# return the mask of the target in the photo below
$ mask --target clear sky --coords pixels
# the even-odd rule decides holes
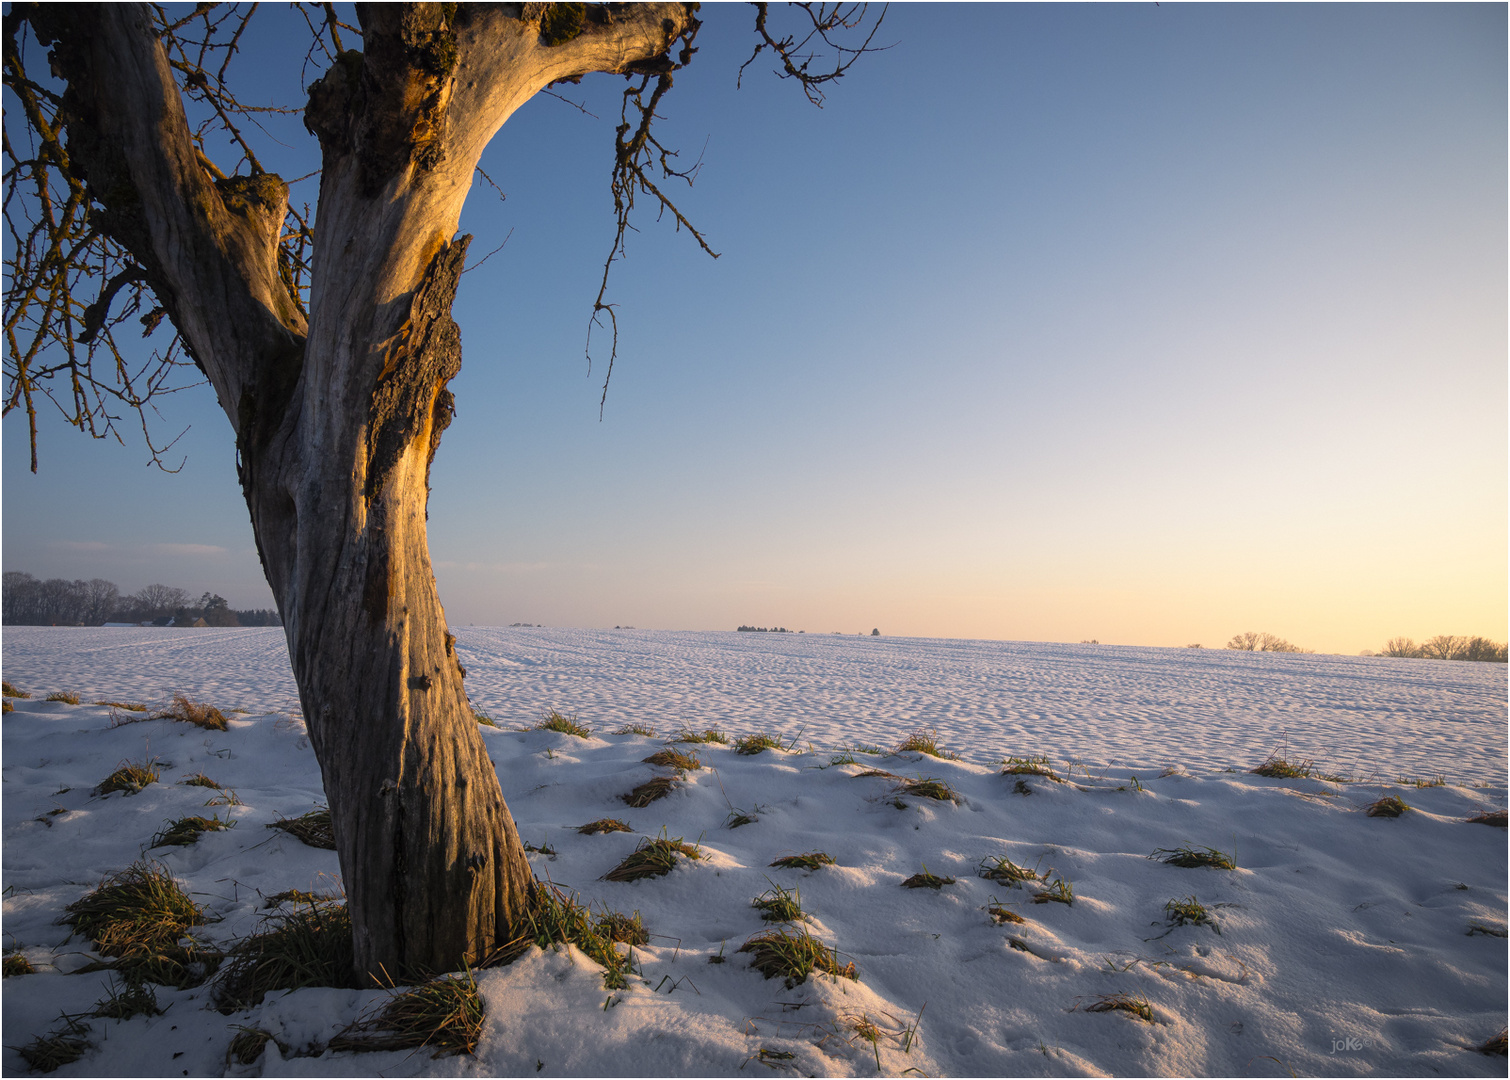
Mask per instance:
[[[613,221],[607,187],[620,80],[598,75],[564,91],[595,115],[541,96],[507,123],[483,162],[508,199],[478,187],[463,222],[478,254],[509,243],[464,280],[454,311],[464,336],[457,414],[434,465],[429,542],[452,623],[731,629],[741,623],[850,633],[1215,646],[1240,630],[1266,630],[1320,651],[1358,652],[1396,635],[1507,634],[1507,30],[1505,5],[893,6],[878,40],[895,47],[863,59],[816,110],[758,59],[736,91],[734,73],[753,45],[748,7],[708,6],[695,60],[665,101],[661,138],[704,166],[682,203],[721,258],[643,213],[609,290],[620,314],[621,348],[602,421],[597,411],[607,343],[589,375],[582,343]],[[189,428],[179,475],[156,473],[139,445],[91,444],[56,423],[43,431],[41,474],[28,474],[23,416],[3,429],[3,565],[42,576],[108,577],[129,592],[153,581],[222,593],[237,607],[270,606],[234,473],[230,428],[203,387],[165,405],[162,431]],[[248,68],[268,97],[298,99],[300,49],[271,21],[249,47]],[[291,175],[314,168],[314,141],[295,126],[280,164]]]

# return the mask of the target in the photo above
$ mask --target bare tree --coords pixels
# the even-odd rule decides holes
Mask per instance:
[[[1463,659],[1468,649],[1469,639],[1465,637],[1452,635],[1437,635],[1422,643],[1420,655],[1427,659],[1452,660]]]
[[[117,586],[108,580],[96,578],[83,583],[82,610],[82,621],[90,625],[98,625],[104,623],[118,607],[120,598]]]
[[[1302,653],[1308,651],[1268,632],[1259,633],[1250,631],[1237,634],[1227,643],[1226,648],[1235,650],[1289,653]]]
[[[1389,640],[1385,645],[1380,655],[1399,658],[1422,658],[1422,649],[1412,639],[1403,637],[1396,637]]]
[[[445,970],[482,961],[515,936],[536,899],[536,885],[470,709],[427,554],[428,469],[454,410],[448,384],[461,365],[460,333],[449,312],[470,239],[455,232],[483,148],[520,104],[552,84],[601,71],[627,76],[611,181],[619,229],[604,274],[618,256],[637,193],[692,229],[657,184],[679,174],[651,126],[676,71],[692,60],[696,4],[358,4],[360,29],[343,25],[321,4],[319,51],[331,64],[310,90],[303,118],[322,151],[316,223],[290,210],[286,182],[262,168],[243,130],[249,112],[226,88],[225,71],[248,13],[202,4],[175,22],[148,5],[14,5],[6,17],[6,80],[33,134],[30,150],[6,144],[14,303],[7,303],[7,411],[23,406],[35,429],[34,403],[51,376],[70,388],[63,413],[75,426],[113,425],[112,402],[138,409],[181,350],[207,377],[236,435],[239,475],[263,566],[281,615],[313,747],[321,764],[353,926],[358,972]],[[831,73],[817,50],[864,21],[864,6],[803,5],[810,27],[784,38],[769,32],[767,5],[757,4],[758,47],[810,92],[839,75],[870,40],[836,51]],[[114,344],[113,331],[138,311],[149,331],[165,318],[178,333],[173,346],[137,374]],[[211,162],[203,134],[187,120],[184,95],[210,111],[241,161],[229,174]],[[28,26],[66,90],[59,94],[26,73],[23,36]],[[81,280],[97,283],[89,304],[74,299]],[[107,378],[92,360],[101,347],[115,373]],[[600,290],[592,315],[614,317]]]
[[[189,597],[183,589],[158,583],[154,583],[143,588],[129,600],[141,620],[148,620],[168,616],[187,605]]]

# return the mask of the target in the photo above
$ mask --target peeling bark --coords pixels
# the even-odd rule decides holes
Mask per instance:
[[[469,240],[454,234],[482,148],[519,105],[555,80],[659,65],[693,13],[683,4],[505,5],[359,4],[366,53],[346,52],[311,89],[305,123],[320,139],[323,161],[308,322],[278,273],[276,249],[288,189],[270,173],[215,182],[195,154],[172,75],[144,4],[47,6],[26,10],[69,87],[70,142],[116,239],[130,250],[212,384],[237,436],[238,469],[265,572],[279,606],[311,741],[322,770],[354,930],[358,971],[375,975],[448,970],[479,961],[515,936],[537,888],[468,703],[429,560],[425,519],[430,465],[454,407],[447,384],[461,366],[460,333],[449,312]]]

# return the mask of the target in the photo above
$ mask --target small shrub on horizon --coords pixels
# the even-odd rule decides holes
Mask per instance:
[[[579,722],[575,714],[571,716],[564,715],[554,709],[548,709],[537,723],[533,726],[532,730],[540,730],[551,731],[585,739],[591,736],[591,728]]]
[[[81,700],[79,694],[72,692],[55,692],[47,695],[44,701],[51,702],[59,702],[74,705],[79,705]]]
[[[1294,645],[1282,638],[1266,632],[1258,633],[1249,631],[1235,635],[1225,646],[1228,650],[1285,653],[1310,653],[1314,651]]]

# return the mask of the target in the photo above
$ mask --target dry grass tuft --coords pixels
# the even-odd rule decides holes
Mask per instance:
[[[1074,902],[1073,888],[1069,882],[1061,877],[1056,877],[1052,882],[1048,883],[1044,889],[1034,894],[1031,900],[1036,904],[1055,902],[1071,906]]]
[[[757,755],[768,749],[779,750],[783,748],[780,740],[765,733],[757,733],[740,737],[735,741],[734,746],[736,753],[746,756]]]
[[[104,795],[117,791],[123,792],[128,796],[137,794],[151,784],[157,782],[160,774],[155,767],[156,761],[140,763],[122,762],[120,766],[94,789],[93,795]]]
[[[636,735],[653,738],[657,735],[652,726],[637,722],[624,725],[612,733],[616,735]]]
[[[65,908],[66,914],[61,921],[94,942],[101,953],[115,956],[177,944],[194,927],[206,923],[203,909],[187,896],[164,867],[144,860],[104,879],[95,890]]]
[[[893,750],[891,754],[900,754],[910,752],[920,753],[947,760],[959,760],[959,755],[949,752],[938,743],[938,733],[936,729],[928,729],[912,733]]]
[[[160,1015],[163,1011],[156,998],[155,991],[144,985],[129,985],[124,989],[112,988],[106,998],[96,1003],[91,1016],[126,1021],[138,1015],[153,1016]]]
[[[689,771],[696,771],[702,768],[701,762],[696,756],[679,751],[672,748],[666,748],[644,759],[643,763]]]
[[[816,970],[833,976],[857,980],[858,976],[854,963],[840,965],[835,950],[825,946],[806,930],[768,929],[749,938],[737,951],[752,953],[752,966],[767,978],[784,977],[789,989],[802,982]]]
[[[537,890],[533,905],[526,916],[527,931],[498,950],[480,966],[503,966],[512,963],[534,946],[549,950],[563,943],[573,945],[605,969],[604,984],[606,989],[618,989],[627,985],[628,958],[615,949],[615,940],[623,940],[631,946],[640,942],[612,936],[617,932],[637,936],[644,931],[637,911],[631,919],[607,910],[595,922],[589,909],[554,885],[547,885]]]
[[[1135,1017],[1146,1023],[1154,1023],[1154,1017],[1150,1003],[1144,998],[1121,994],[1098,997],[1092,1004],[1085,1007],[1086,1012],[1099,1012],[1120,1011]]]
[[[1016,864],[1004,855],[984,857],[977,870],[977,876],[1009,885],[1019,887],[1024,883],[1037,883],[1045,880],[1045,876]]]
[[[262,1055],[268,1042],[273,1040],[272,1033],[259,1028],[237,1025],[236,1029],[237,1033],[232,1039],[227,1052],[228,1061],[233,1058],[238,1063],[244,1066],[250,1066]]]
[[[761,894],[752,901],[752,906],[760,912],[763,920],[769,922],[793,923],[806,920],[807,916],[801,907],[800,890],[788,890],[773,884],[772,889]]]
[[[202,772],[189,775],[179,781],[180,785],[205,787],[219,790],[220,785],[215,781]]]
[[[533,726],[532,730],[551,731],[585,739],[591,736],[591,728],[579,722],[575,714],[568,716],[561,713],[554,709],[548,709],[537,723]]]
[[[0,962],[0,977],[8,978],[14,976],[34,974],[36,969],[26,957],[18,952],[4,957],[3,962]]]
[[[328,850],[335,850],[336,846],[333,833],[333,826],[330,809],[324,807],[317,808],[296,818],[281,818],[265,827],[286,831],[308,846]]]
[[[28,699],[32,696],[30,693],[19,690],[7,681],[0,681],[0,691],[4,697],[24,699]]]
[[[309,905],[338,902],[340,898],[334,894],[317,894],[312,892],[295,889],[289,889],[265,897],[263,908],[274,908],[286,903],[291,903],[301,905]]]
[[[593,835],[602,833],[625,832],[630,832],[634,831],[628,824],[614,818],[602,818],[579,827],[576,829],[580,834]]]
[[[226,1013],[256,1007],[268,992],[314,986],[356,988],[351,919],[344,903],[314,902],[285,914],[270,915],[263,922],[265,929],[238,942],[227,955],[224,968],[212,994],[215,1007]]]
[[[1507,1039],[1507,1028],[1502,1028],[1499,1033],[1491,1037],[1483,1043],[1474,1048],[1481,1054],[1504,1056],[1510,1055],[1510,1039]]]
[[[1025,775],[1040,776],[1055,782],[1063,783],[1064,779],[1052,770],[1049,758],[1045,755],[1037,756],[1009,756],[1003,760],[1001,775]]]
[[[432,1048],[434,1059],[446,1054],[474,1054],[483,1029],[486,1008],[478,992],[473,972],[443,976],[404,992],[394,994],[376,1015],[355,1022],[329,1042],[329,1049],[336,1051],[383,1051],[416,1048]]]
[[[931,799],[939,801],[950,801],[956,804],[961,802],[961,796],[945,782],[934,778],[918,778],[904,781],[898,790],[899,794]]]
[[[659,799],[668,795],[675,786],[675,779],[671,777],[658,777],[640,785],[621,797],[624,802],[634,808],[642,808]]]
[[[1374,817],[1398,818],[1403,813],[1411,808],[1396,796],[1386,796],[1368,805],[1365,811],[1367,816]]]
[[[672,741],[684,743],[714,743],[728,746],[729,740],[727,735],[718,729],[710,727],[699,731],[683,728]]]
[[[1259,765],[1250,770],[1251,774],[1271,778],[1298,779],[1315,777],[1317,773],[1313,761],[1308,759],[1293,763],[1276,755],[1272,755]]]
[[[156,848],[170,846],[187,846],[195,844],[205,832],[223,831],[233,828],[237,822],[221,820],[217,817],[206,818],[198,816],[187,816],[171,822],[152,838],[149,848]]]
[[[168,705],[152,713],[150,719],[165,719],[188,723],[208,730],[225,731],[228,726],[228,720],[218,709],[210,705],[191,701],[181,693],[175,693]]]
[[[816,851],[797,855],[785,856],[778,858],[771,863],[770,867],[785,869],[798,869],[815,870],[824,865],[836,865],[836,860],[831,856],[823,852]]]
[[[1172,899],[1165,904],[1166,918],[1172,928],[1189,925],[1210,927],[1220,935],[1220,928],[1211,916],[1207,908],[1192,895],[1181,900]]]
[[[593,927],[597,933],[611,942],[632,945],[643,945],[648,943],[650,935],[644,926],[639,912],[635,911],[631,917],[618,912],[606,911],[594,920]]]
[[[484,712],[473,709],[474,718],[479,725],[486,726],[497,729],[501,726]]]
[[[1467,823],[1477,823],[1502,828],[1507,828],[1507,811],[1503,809],[1481,812],[1466,819]]]
[[[884,770],[876,769],[867,769],[855,774],[853,778],[881,778],[901,782],[905,782],[906,778]]]
[[[1026,925],[1028,921],[1022,916],[998,903],[992,903],[986,909],[988,915],[995,924],[1009,924]]]
[[[78,694],[73,692],[55,692],[48,695],[44,700],[48,702],[59,702],[74,705],[79,705],[81,700]]]
[[[88,1028],[75,1018],[64,1016],[65,1027],[46,1036],[39,1036],[16,1050],[34,1072],[49,1073],[78,1060],[93,1047],[88,1038]]]
[[[901,887],[912,889],[921,888],[930,888],[938,891],[945,885],[955,884],[956,879],[952,877],[942,877],[928,872],[925,865],[923,872],[915,874],[901,882]]]
[[[144,713],[148,711],[148,706],[143,703],[136,703],[102,700],[92,703],[97,706],[106,707],[136,713]]]
[[[679,857],[684,857],[696,861],[702,858],[699,846],[684,843],[681,838],[671,839],[663,837],[652,840],[643,840],[634,852],[602,878],[609,881],[635,881],[646,877],[663,876],[675,868]]]
[[[1232,857],[1214,848],[1208,847],[1198,849],[1187,845],[1176,849],[1156,849],[1148,858],[1157,859],[1165,864],[1185,868],[1211,867],[1224,870],[1236,870],[1236,864]]]

